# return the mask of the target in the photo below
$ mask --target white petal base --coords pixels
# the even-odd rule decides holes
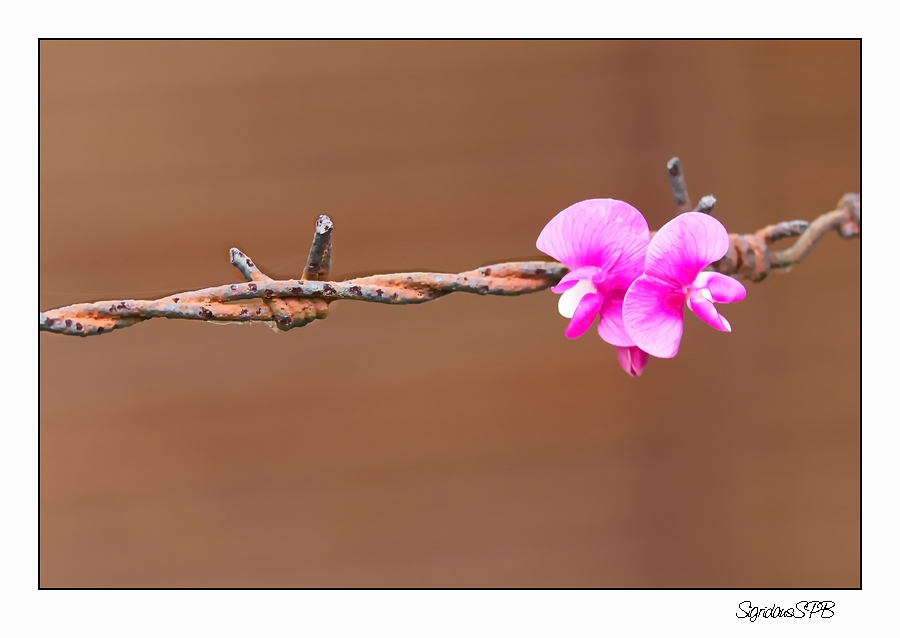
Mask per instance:
[[[559,299],[558,306],[559,312],[563,317],[571,319],[574,315],[575,311],[584,295],[597,292],[595,287],[589,280],[579,280],[577,284],[562,294]]]

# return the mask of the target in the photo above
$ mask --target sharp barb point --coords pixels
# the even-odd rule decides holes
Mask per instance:
[[[701,198],[696,207],[696,211],[708,214],[710,214],[717,202],[716,198],[712,195],[708,195]]]
[[[690,198],[688,193],[681,163],[679,157],[673,157],[667,164],[667,169],[674,201],[677,209],[679,213],[687,212],[693,209]]]
[[[320,215],[317,220],[315,233],[312,242],[303,275],[305,279],[320,280],[327,279],[330,271],[331,260],[333,221],[326,215]]]

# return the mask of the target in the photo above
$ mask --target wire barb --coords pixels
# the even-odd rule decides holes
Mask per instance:
[[[696,207],[696,212],[701,212],[706,214],[710,214],[714,207],[716,203],[716,198],[712,195],[708,195],[701,198]]]
[[[327,279],[330,271],[333,223],[327,215],[322,215],[317,219],[316,228],[303,277],[306,279],[321,280]]]
[[[676,207],[679,213],[692,211],[693,207],[688,192],[680,160],[678,157],[672,157],[667,164],[667,168],[672,192]]]

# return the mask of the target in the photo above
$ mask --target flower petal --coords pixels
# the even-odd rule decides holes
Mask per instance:
[[[557,294],[565,292],[574,286],[578,280],[587,280],[596,285],[603,282],[605,276],[601,270],[595,266],[586,266],[571,271],[564,276],[557,285],[550,289]]]
[[[595,266],[610,274],[615,271],[617,278],[628,279],[621,287],[625,287],[641,273],[646,248],[649,241],[649,228],[645,219],[637,209],[622,201],[610,199],[592,199],[577,203],[560,212],[544,227],[537,241],[537,248],[561,262],[573,270],[585,266]]]
[[[604,341],[612,345],[621,347],[634,346],[634,340],[627,334],[622,313],[625,290],[617,289],[605,296],[600,312],[600,319],[598,325],[598,333]]]
[[[702,272],[697,276],[693,288],[698,289],[705,288],[709,290],[712,300],[717,303],[729,303],[741,301],[746,297],[746,289],[740,282],[729,276],[720,273],[710,272]]]
[[[719,221],[707,214],[695,212],[689,212],[680,215],[668,222],[654,235],[647,249],[644,273],[653,277],[685,286],[691,286],[703,268],[723,257],[728,249],[730,242],[727,231]]]
[[[596,317],[602,303],[603,297],[596,293],[588,293],[583,296],[568,325],[565,332],[566,337],[572,339],[579,337],[585,333],[590,327]]]
[[[597,292],[594,287],[588,280],[578,280],[571,288],[562,294],[558,302],[558,307],[560,314],[564,317],[572,319],[584,295]]]
[[[731,332],[731,327],[727,320],[718,313],[713,302],[704,296],[700,290],[691,294],[688,304],[689,308],[702,320],[712,327],[720,331]]]
[[[636,346],[629,347],[617,347],[616,349],[619,362],[622,368],[632,377],[639,377],[642,373],[648,359],[648,354]]]
[[[653,356],[663,358],[671,358],[677,354],[683,331],[683,305],[685,296],[679,289],[643,274],[631,286],[626,293],[623,306],[623,318],[626,329],[636,346]]]

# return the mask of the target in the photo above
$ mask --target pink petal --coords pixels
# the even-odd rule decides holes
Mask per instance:
[[[589,293],[583,296],[576,310],[565,331],[565,337],[572,339],[577,338],[584,334],[590,327],[598,313],[603,299],[601,295],[594,293]]]
[[[631,286],[626,293],[623,306],[623,318],[626,329],[636,346],[653,356],[663,358],[671,358],[677,354],[683,331],[683,307],[685,296],[678,288],[642,274]]]
[[[617,347],[616,349],[619,362],[622,368],[632,377],[639,377],[642,373],[648,359],[648,354],[639,348],[633,346],[631,347]]]
[[[610,274],[615,271],[618,278],[629,279],[620,287],[625,287],[641,273],[646,248],[649,241],[649,229],[646,221],[639,211],[625,202],[609,199],[593,199],[576,203],[557,214],[543,229],[537,241],[537,248],[561,262],[573,270],[586,266],[595,266]]]
[[[680,215],[665,224],[654,236],[647,249],[644,273],[653,277],[685,286],[691,286],[700,272],[708,265],[722,258],[728,250],[730,243],[727,231],[719,221],[707,214],[694,212],[689,212]]]
[[[713,272],[701,272],[697,277],[693,286],[694,289],[698,289],[705,288],[709,290],[713,301],[717,303],[729,303],[741,301],[746,297],[746,289],[740,282],[729,276]]]
[[[731,332],[731,327],[727,320],[718,313],[713,302],[706,298],[699,292],[695,292],[690,296],[689,306],[692,311],[702,320],[712,327],[720,331]]]
[[[601,270],[595,266],[586,266],[575,269],[564,275],[558,284],[550,289],[554,292],[558,294],[566,291],[573,287],[579,280],[588,280],[595,284],[602,283],[605,277]]]
[[[598,326],[598,333],[603,340],[611,345],[624,347],[634,346],[634,342],[627,332],[625,326],[622,312],[625,290],[617,289],[605,296],[600,312],[600,318]]]

